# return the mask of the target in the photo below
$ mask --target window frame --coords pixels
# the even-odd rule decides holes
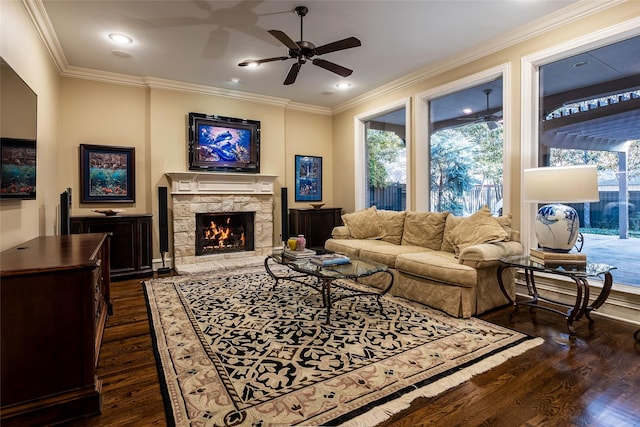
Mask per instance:
[[[411,134],[411,97],[406,97],[385,105],[377,109],[360,114],[354,117],[354,159],[354,174],[355,210],[360,210],[366,208],[366,169],[367,165],[366,158],[366,122],[378,116],[403,108],[405,109],[406,158],[407,169],[406,174],[406,190],[407,198],[406,203],[407,209],[411,209],[412,205],[412,163],[413,151]]]
[[[502,100],[503,112],[503,212],[510,212],[511,186],[508,177],[512,175],[510,157],[510,143],[512,132],[512,126],[510,115],[512,99],[511,92],[511,75],[509,62],[485,70],[423,92],[418,93],[415,98],[416,119],[416,145],[415,149],[416,181],[415,189],[427,188],[426,192],[420,191],[415,194],[415,209],[419,211],[430,211],[430,168],[420,168],[416,165],[430,165],[430,117],[429,102],[433,99],[441,97],[485,83],[501,77],[503,82],[503,96]]]
[[[541,66],[572,56],[629,38],[640,35],[640,17],[638,17],[604,29],[600,31],[594,32],[528,55],[521,58],[521,151],[520,188],[522,188],[524,169],[538,167],[539,123],[539,71]],[[535,241],[534,220],[537,210],[537,204],[521,202],[521,221],[520,226],[522,243],[524,248],[530,248]]]

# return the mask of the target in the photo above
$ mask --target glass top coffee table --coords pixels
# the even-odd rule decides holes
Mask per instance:
[[[542,309],[563,315],[566,319],[571,338],[575,338],[576,333],[572,321],[579,320],[583,315],[588,319],[590,329],[593,325],[593,320],[590,316],[591,311],[597,310],[609,296],[613,282],[611,271],[617,267],[606,264],[588,262],[584,265],[575,266],[567,265],[547,265],[541,264],[524,255],[525,256],[513,256],[501,259],[502,264],[497,271],[499,287],[512,306],[523,305]],[[574,304],[569,304],[540,296],[538,292],[534,278],[534,273],[543,273],[564,276],[572,279],[576,286],[576,298]],[[506,268],[514,268],[521,269],[524,274],[528,293],[531,298],[524,301],[514,301],[505,289],[502,279],[502,271]],[[601,291],[594,301],[590,305],[589,287],[587,279],[591,277],[598,277],[603,279],[603,285]],[[541,300],[556,306],[566,307],[564,311],[545,305],[538,305]]]
[[[347,264],[328,266],[320,266],[313,263],[308,259],[293,260],[285,257],[281,254],[274,254],[266,257],[264,263],[266,271],[275,281],[273,289],[277,287],[279,281],[287,280],[311,287],[322,295],[323,306],[326,307],[326,323],[330,325],[331,310],[333,303],[343,299],[364,296],[374,296],[377,300],[381,314],[383,314],[383,308],[380,298],[390,290],[394,281],[393,275],[386,265],[366,260],[351,257],[351,262]],[[389,283],[382,289],[370,286],[370,290],[363,291],[344,286],[336,279],[349,279],[357,282],[359,279],[379,273],[388,275]],[[278,275],[270,268],[270,262],[286,266],[298,275]],[[349,291],[349,293],[336,297],[331,290],[337,287]],[[315,284],[299,279],[310,276],[317,278]]]

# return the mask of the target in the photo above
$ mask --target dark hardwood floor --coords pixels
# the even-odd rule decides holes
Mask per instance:
[[[384,427],[417,426],[613,426],[617,427],[640,426],[640,344],[635,344],[633,334],[637,327],[629,324],[595,316],[595,327],[591,332],[584,320],[576,323],[578,339],[569,346],[565,320],[560,316],[539,309],[533,317],[524,307],[515,315],[513,324],[508,323],[511,309],[507,307],[482,315],[483,319],[543,338],[545,343],[436,397],[416,401],[406,410],[379,425]],[[104,408],[101,415],[75,421],[67,425],[78,426],[167,425],[152,345],[143,289],[138,280],[112,282],[112,298],[115,313],[108,320],[100,355],[98,372],[103,381]]]

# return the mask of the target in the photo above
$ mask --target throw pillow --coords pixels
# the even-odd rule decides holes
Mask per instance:
[[[347,214],[342,215],[342,221],[349,229],[350,237],[357,239],[373,239],[380,238],[382,234],[382,228],[379,221],[376,208],[374,205],[373,207]]]
[[[452,240],[451,232],[468,217],[462,217],[449,214],[446,221],[444,232],[444,236],[441,248],[440,250],[452,253],[455,253],[455,249]],[[508,214],[495,218],[500,225],[505,231],[508,237],[504,240],[508,242],[511,238],[512,231],[511,227],[512,223],[512,214],[508,212]],[[483,215],[490,216],[490,211],[486,207],[480,210],[483,211]]]
[[[446,219],[442,243],[440,250],[447,252],[454,253],[455,251],[454,247],[451,241],[451,233],[457,226],[463,222],[467,218],[460,216],[456,216],[452,214],[449,214]]]
[[[485,207],[470,216],[463,221],[450,232],[448,238],[454,249],[455,254],[458,255],[463,248],[477,244],[498,242],[507,240],[509,235],[500,224],[497,219],[492,216],[489,210]]]
[[[406,211],[400,211],[378,210],[377,212],[382,228],[382,240],[393,244],[400,245],[402,240]]]
[[[405,216],[404,229],[402,240],[402,245],[408,245],[424,247],[438,251],[441,247],[446,219],[449,212],[420,212],[408,211]]]
[[[511,236],[512,228],[511,229],[512,221],[512,215],[513,214],[509,213],[507,214],[496,218],[496,219],[501,226],[507,233],[509,237],[505,240],[510,240]]]

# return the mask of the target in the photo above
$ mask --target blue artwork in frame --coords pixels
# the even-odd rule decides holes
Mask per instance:
[[[322,157],[297,155],[295,157],[295,201],[322,201]]]

